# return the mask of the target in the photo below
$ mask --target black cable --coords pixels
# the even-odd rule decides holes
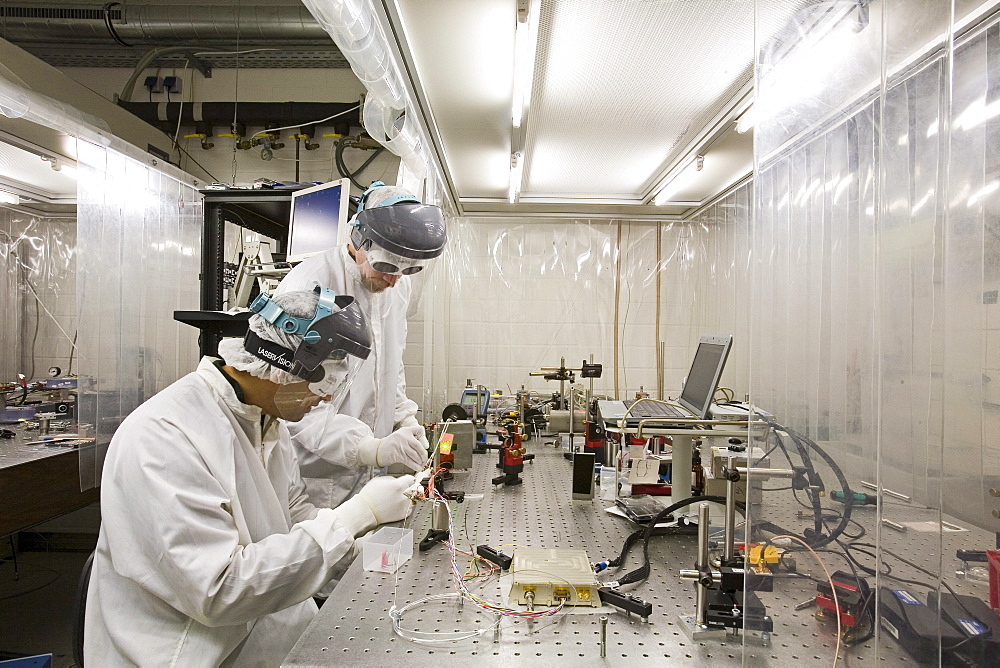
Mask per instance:
[[[122,7],[121,2],[108,2],[102,7],[104,23],[110,35],[120,46],[131,47],[134,45],[127,43],[121,39],[113,25],[110,16],[110,10],[116,6]]]
[[[69,361],[67,369],[67,375],[72,376],[72,368],[74,356],[76,349],[76,345],[78,337],[79,329],[76,329],[74,335],[69,357]]]
[[[860,529],[860,533],[854,534],[849,533],[845,530],[841,532],[841,535],[851,540],[855,541],[859,540],[865,536],[867,532],[864,526],[852,519],[849,523],[856,525]],[[839,519],[839,517],[835,518],[824,518],[824,528],[828,531],[830,531],[829,527],[826,523],[825,519]],[[830,510],[829,508],[824,510]],[[840,542],[838,538],[837,542]]]
[[[47,587],[59,579],[60,575],[58,571],[49,567],[35,564],[26,563],[20,565],[36,569],[40,571],[47,572],[53,576],[50,579],[42,584],[21,592],[0,596],[0,601],[6,600],[26,595]],[[0,587],[18,581],[20,577],[16,555],[16,550],[14,550],[12,535],[10,537],[15,571],[13,579],[9,580],[0,581]]]
[[[846,531],[842,532],[842,535],[854,541],[859,540],[864,537],[867,533],[866,527],[856,520],[851,519],[849,523],[857,526],[860,531],[860,534],[851,534]],[[828,519],[839,519],[842,517],[842,513],[832,508],[824,508],[824,512],[834,513],[835,517],[825,518]]]
[[[767,422],[774,431],[790,464],[795,468],[785,448],[779,432],[783,432],[791,438],[810,473],[810,484],[822,487],[822,480],[813,465],[808,453],[810,449],[816,452],[827,464],[838,480],[845,496],[844,507],[840,522],[829,535],[823,536],[822,510],[817,493],[812,493],[812,509],[815,515],[815,532],[813,536],[795,536],[802,538],[813,547],[822,547],[834,541],[840,536],[850,523],[853,504],[853,494],[850,489],[850,485],[843,472],[832,457],[810,439],[789,428],[780,425],[773,421]]]
[[[639,529],[628,536],[618,557],[609,561],[607,566],[610,568],[620,568],[622,565],[629,551],[636,541],[643,537],[645,533],[645,529]]]
[[[881,551],[922,573],[938,579],[943,586],[956,598],[956,602],[961,606],[966,613],[975,619],[975,615],[962,604],[958,594],[943,578],[942,576],[924,568],[909,560],[883,547]],[[880,549],[873,545],[866,543],[862,544],[856,543],[851,547],[869,547],[875,549]],[[931,590],[935,587],[927,587]]]
[[[814,520],[814,531],[816,535],[821,535],[823,531],[822,508],[815,486],[822,488],[822,480],[815,468],[809,455],[808,450],[802,439],[798,438],[796,434],[790,430],[785,430],[795,445],[801,459],[809,473],[810,488],[805,490],[812,504],[806,507],[813,510]]]
[[[883,562],[883,566],[887,569],[880,573],[874,569],[863,564],[854,557],[852,551],[856,550],[868,556],[877,562],[878,556],[861,548],[855,543],[842,543],[845,553],[856,565],[861,570],[870,575],[876,575],[889,576],[891,573],[891,566]]]
[[[670,505],[659,512],[647,525],[643,533],[643,554],[644,562],[642,566],[628,573],[617,581],[619,586],[641,582],[648,578],[650,571],[650,564],[648,552],[649,543],[656,525],[662,521],[673,512],[690,505],[702,502],[713,502],[725,505],[726,497],[706,495],[687,498]],[[745,504],[737,502],[737,507],[745,517]],[[623,551],[622,560],[626,552]]]
[[[352,172],[348,169],[343,159],[343,153],[345,149],[349,147],[343,138],[337,144],[335,148],[335,164],[341,176],[349,178],[356,187],[363,191],[367,189],[367,186],[362,185],[355,177],[359,176],[379,154],[385,150],[384,147],[380,147],[356,170]]]
[[[881,548],[881,551],[922,573],[938,579],[940,583],[951,595],[955,597],[955,601],[972,620],[977,618],[962,602],[956,591],[940,576],[885,548]],[[882,572],[881,576],[906,584],[922,587],[930,591],[935,591],[939,588],[921,581],[908,579],[893,575],[889,572]],[[874,545],[867,543],[848,543],[842,545],[849,555],[850,550],[856,550],[872,558],[877,560],[877,555],[862,548],[880,549]],[[942,651],[954,651],[968,642],[981,636],[973,635],[949,647],[941,646]],[[858,563],[858,567],[875,575],[875,571]],[[883,561],[884,565],[891,570],[888,564]]]
[[[31,346],[31,358],[30,372],[28,376],[29,381],[33,379],[35,375],[36,355],[36,351],[37,341],[40,323],[40,299],[35,289],[30,280],[26,276],[25,281],[30,288],[35,299],[34,303],[35,307],[35,320],[34,329]],[[22,405],[27,394],[26,392],[21,401]]]
[[[349,178],[352,184],[363,191],[367,189],[357,181],[356,181],[351,173],[346,167],[343,161],[343,152],[346,147],[345,138],[341,138],[337,143],[334,153],[335,163],[339,174],[343,177]]]
[[[799,498],[797,494],[797,490],[793,488],[793,495],[797,503],[808,510],[812,510],[812,506],[804,502]]]
[[[176,147],[182,152],[190,159],[210,177],[214,182],[218,182],[218,179],[208,170],[203,166],[187,151],[178,143]]]
[[[49,580],[42,584],[22,592],[18,592],[18,593],[0,597],[0,601],[6,600],[26,595],[42,589],[49,586],[59,579],[59,575],[58,572],[52,571],[56,574]]]
[[[384,147],[379,147],[354,173],[354,175],[358,175],[368,167],[372,161],[380,155],[385,149]]]

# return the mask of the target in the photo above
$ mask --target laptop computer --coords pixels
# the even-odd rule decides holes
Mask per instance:
[[[640,421],[654,419],[669,423],[669,419],[706,419],[732,344],[732,335],[706,335],[701,336],[688,374],[676,406],[641,399],[634,401],[598,401],[598,409],[602,419],[612,427],[616,427],[624,416],[627,427],[637,427]]]

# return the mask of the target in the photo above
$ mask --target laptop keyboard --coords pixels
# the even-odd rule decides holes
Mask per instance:
[[[650,418],[654,419],[667,418],[691,418],[690,414],[673,405],[649,401],[640,400],[633,403],[627,417],[638,418]]]

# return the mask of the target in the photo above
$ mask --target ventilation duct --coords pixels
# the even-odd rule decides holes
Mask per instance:
[[[13,4],[5,3],[0,6],[0,15],[5,39],[20,46],[57,43],[65,45],[100,44],[113,44],[120,40],[132,45],[183,45],[212,46],[221,43],[231,44],[238,40],[241,45],[272,45],[276,43],[291,43],[298,46],[309,44],[328,46],[332,40],[304,6],[242,5],[167,5],[114,3],[89,5]]]

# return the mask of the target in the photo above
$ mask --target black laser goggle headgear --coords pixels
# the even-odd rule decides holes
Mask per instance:
[[[301,343],[293,350],[259,336],[251,328],[244,337],[244,348],[252,355],[268,363],[310,382],[318,382],[324,378],[323,362],[329,358],[342,359],[348,354],[365,360],[371,352],[370,335],[364,315],[353,297],[348,295],[337,295],[333,290],[317,286],[313,289],[320,295],[313,318],[303,318],[290,315],[266,293],[260,293],[249,309],[288,334],[301,336]]]
[[[365,208],[365,201],[370,192],[385,185],[376,181],[362,196],[357,214],[351,222],[351,243],[357,249],[364,250],[373,269],[381,273],[410,275],[421,271],[430,260],[442,254],[447,242],[447,237],[442,210],[438,206],[422,204],[414,195],[399,195],[391,197],[370,208]]]

